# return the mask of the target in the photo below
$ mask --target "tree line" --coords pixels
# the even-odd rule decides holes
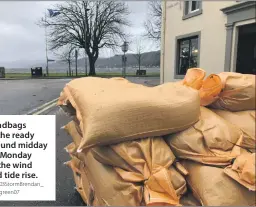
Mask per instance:
[[[125,33],[125,28],[132,26],[128,19],[130,12],[128,6],[125,2],[117,1],[102,0],[100,1],[87,0],[85,1],[69,1],[54,5],[54,10],[58,11],[58,15],[54,16],[51,18],[42,18],[37,25],[46,27],[48,32],[49,48],[52,51],[56,54],[62,54],[58,56],[68,62],[70,69],[71,58],[73,57],[75,49],[81,48],[88,57],[89,63],[89,75],[92,76],[96,75],[95,67],[95,63],[99,56],[99,53],[102,48],[109,48],[115,51],[118,47],[119,49],[124,41],[129,41],[130,34]],[[142,35],[159,44],[160,43],[161,27],[161,1],[153,1],[148,3],[149,5],[149,11],[148,18],[144,24],[145,29],[146,33]],[[142,58],[142,46],[139,41],[137,44],[137,50],[135,55],[140,66]]]

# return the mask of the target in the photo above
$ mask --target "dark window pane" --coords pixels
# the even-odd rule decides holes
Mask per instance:
[[[191,4],[192,2],[192,6],[191,11],[193,11],[197,9],[198,9],[198,1],[192,1]]]
[[[190,52],[191,50],[190,56],[191,54],[190,62],[189,64],[190,68],[193,67],[197,67],[198,51],[198,38],[193,38],[195,39],[191,39],[191,45]]]
[[[185,74],[186,73],[186,69],[189,67],[189,50],[190,52],[189,45],[189,40],[181,40],[180,42],[180,46],[179,51],[180,49],[179,58],[179,72],[177,73],[181,74]]]
[[[188,56],[189,48],[189,40],[184,40],[180,42],[180,50],[179,48],[180,52],[180,55],[181,57],[186,56]]]
[[[198,37],[191,37],[193,38],[188,38],[181,40],[178,41],[179,46],[178,57],[178,67],[177,69],[178,75],[185,75],[187,70],[187,69],[198,66]]]
[[[182,57],[184,58],[180,58],[180,64],[178,74],[181,75],[185,75],[187,70],[189,67],[189,58],[187,57]]]

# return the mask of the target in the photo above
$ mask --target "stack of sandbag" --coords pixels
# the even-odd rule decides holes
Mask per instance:
[[[249,74],[243,74],[231,72],[225,72],[218,74],[212,74],[204,80],[205,74],[205,70],[198,68],[192,68],[188,70],[188,71],[184,79],[181,83],[182,84],[198,90],[199,90],[201,102],[201,105],[209,108],[223,118],[234,125],[242,130],[244,138],[240,144],[244,147],[255,152],[256,141],[255,136],[255,118],[256,100],[255,98],[256,88],[255,84],[256,80],[256,76]]]
[[[149,205],[180,205],[180,198],[187,192],[186,183],[184,177],[187,173],[161,136],[186,130],[198,121],[200,113],[200,99],[198,91],[185,86],[169,83],[154,87],[148,87],[132,83],[122,78],[105,79],[101,78],[81,78],[73,80],[65,86],[60,96],[58,103],[67,113],[73,116],[73,120],[64,127],[74,140],[66,149],[72,159],[66,163],[73,171],[77,189],[86,203],[90,205],[110,205],[121,206],[126,205],[130,206]]]
[[[224,166],[230,164],[234,158],[241,154],[241,148],[235,145],[240,145],[243,138],[243,134],[241,130],[205,107],[201,107],[200,110],[201,112],[199,121],[186,130],[166,136],[166,141],[174,153],[178,158],[196,161],[205,164],[213,165],[218,166]]]
[[[200,120],[195,124],[184,131],[169,135],[165,137],[167,143],[170,147],[177,158],[180,159],[182,164],[189,173],[185,177],[188,185],[193,194],[201,203],[201,205],[212,206],[223,206],[246,205],[255,206],[256,202],[255,191],[255,168],[255,153],[249,152],[248,149],[241,147],[243,142],[243,131],[218,115],[209,109],[201,106],[201,113]]]
[[[255,110],[249,110],[234,112],[224,110],[216,109],[212,109],[213,113],[214,112],[226,120],[242,130],[243,134],[243,139],[241,143],[239,144],[243,147],[251,151],[251,152],[255,152],[256,145],[255,130],[256,123]]]
[[[115,145],[95,147],[86,152],[76,152],[77,146],[74,145],[75,140],[82,139],[74,126],[73,121],[64,127],[73,138],[73,148],[69,146],[65,147],[73,159],[66,164],[78,162],[76,169],[71,165],[71,169],[77,174],[74,174],[75,180],[81,180],[76,183],[78,191],[86,203],[90,205],[127,205],[131,206],[150,205],[179,205],[179,199],[186,191],[186,182],[181,172],[176,168],[175,157],[165,142],[161,137],[140,139],[140,140],[124,142]],[[76,178],[79,174],[80,176]]]
[[[216,206],[221,205],[231,206],[236,205],[245,205],[256,206],[255,187],[255,112],[255,75],[251,75],[226,72],[218,74],[212,74],[205,79],[205,70],[198,68],[189,69],[183,81],[178,84],[188,86],[199,91],[201,102],[201,113],[199,121],[187,129],[177,133],[169,135],[165,137],[166,141],[177,158],[182,160],[181,162],[188,172],[186,180],[195,197],[204,205]]]

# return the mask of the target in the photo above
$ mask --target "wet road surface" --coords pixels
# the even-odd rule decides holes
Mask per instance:
[[[66,83],[70,81],[70,79],[36,79],[38,80],[32,79],[26,80],[0,80],[0,86],[1,90],[0,97],[0,115],[16,115],[25,114],[29,111],[49,101],[58,97],[62,89]]]

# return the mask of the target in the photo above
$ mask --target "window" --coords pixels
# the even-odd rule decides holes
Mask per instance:
[[[177,54],[177,70],[176,74],[179,75],[185,75],[187,70],[188,69],[194,67],[198,67],[199,51],[199,38],[198,36],[195,36],[186,38],[182,39],[179,39],[177,43],[178,47],[176,48],[178,49]]]
[[[200,1],[185,1],[184,3],[184,7],[183,20],[190,18],[194,16],[196,16],[200,14],[202,14],[202,2]]]
[[[197,1],[186,1],[185,4],[186,6],[185,7],[186,11],[186,15],[190,13],[192,13],[199,10],[199,2]]]

